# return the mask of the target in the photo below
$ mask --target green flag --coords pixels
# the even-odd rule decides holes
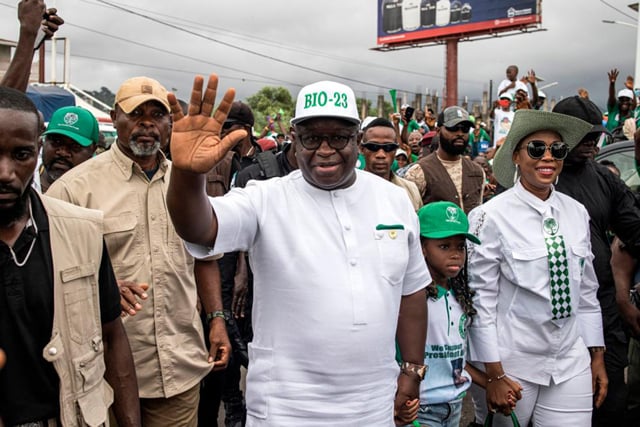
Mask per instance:
[[[389,90],[394,110],[394,112],[398,112],[397,102],[396,95],[397,90],[395,89],[393,89]]]

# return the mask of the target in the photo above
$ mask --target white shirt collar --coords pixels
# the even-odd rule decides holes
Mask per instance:
[[[514,186],[514,191],[517,197],[521,199],[525,203],[530,206],[543,215],[556,205],[557,196],[553,185],[551,187],[551,191],[550,195],[546,200],[542,200],[524,188],[519,180]]]

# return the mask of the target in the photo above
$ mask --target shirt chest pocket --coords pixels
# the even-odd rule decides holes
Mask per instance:
[[[386,230],[375,230],[374,235],[379,255],[379,264],[382,277],[393,286],[401,284],[407,267],[409,255],[408,244],[408,238],[406,230],[402,229],[390,229]]]
[[[585,266],[589,253],[589,249],[585,246],[571,246],[570,251],[570,277],[576,281],[580,282],[584,273]]]
[[[540,280],[541,277],[549,278],[549,265],[547,248],[514,249],[511,253],[511,264],[515,278],[515,282],[520,286],[540,295],[548,295],[548,280]]]
[[[140,256],[141,246],[141,237],[137,228],[138,222],[136,214],[132,212],[126,212],[119,215],[104,218],[104,237],[113,265],[120,265],[124,263],[131,263]]]

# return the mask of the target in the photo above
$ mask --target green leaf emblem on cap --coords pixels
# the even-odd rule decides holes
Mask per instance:
[[[69,125],[70,126],[74,124],[78,121],[78,116],[76,113],[70,112],[68,113],[66,113],[63,119],[65,124]]]
[[[458,217],[459,213],[457,208],[451,206],[446,208],[446,215],[447,219],[446,220],[447,222],[460,223],[460,222]]]

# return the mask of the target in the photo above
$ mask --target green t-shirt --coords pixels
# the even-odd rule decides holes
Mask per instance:
[[[628,118],[632,117],[633,112],[630,111],[629,115],[625,117],[618,117],[620,116],[618,104],[617,103],[612,107],[608,107],[607,112],[608,110],[608,115],[606,127],[609,131],[613,131],[616,128],[624,124],[624,120]]]
[[[412,132],[420,129],[420,126],[416,120],[413,119],[409,121],[408,126],[408,134],[410,134]]]

